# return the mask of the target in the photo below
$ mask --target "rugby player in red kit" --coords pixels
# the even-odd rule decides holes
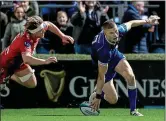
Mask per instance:
[[[22,85],[29,88],[33,88],[36,87],[37,83],[36,76],[35,78],[34,71],[36,71],[29,66],[31,65],[46,65],[52,63],[56,63],[57,61],[56,57],[50,57],[47,59],[40,59],[32,56],[37,45],[39,40],[44,37],[44,33],[48,30],[59,36],[62,40],[63,45],[64,44],[68,44],[69,43],[73,44],[74,42],[73,38],[64,34],[52,23],[48,21],[44,21],[38,16],[34,16],[32,17],[27,18],[27,21],[25,25],[25,29],[24,33],[21,33],[17,35],[9,46],[4,50],[2,52],[0,55],[0,84],[2,85],[6,83],[6,80],[10,79],[13,80]],[[1,86],[1,91],[3,88],[3,86]]]

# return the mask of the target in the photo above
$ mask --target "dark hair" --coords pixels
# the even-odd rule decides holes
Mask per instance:
[[[25,27],[27,28],[25,29],[31,30],[35,29],[41,24],[42,24],[43,21],[41,17],[37,16],[31,16],[33,17],[28,17],[26,21]]]
[[[115,23],[112,19],[108,19],[110,20],[105,21],[102,26],[104,30],[105,29],[109,29],[114,28],[116,24]]]

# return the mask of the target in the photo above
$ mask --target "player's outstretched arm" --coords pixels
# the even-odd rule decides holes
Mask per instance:
[[[100,105],[102,91],[105,81],[105,75],[108,69],[108,64],[104,65],[103,65],[99,63],[98,66],[98,77],[97,81],[96,94],[96,99],[94,99],[91,105],[93,110],[98,110]]]
[[[47,59],[46,60],[37,58],[32,56],[28,53],[24,53],[23,55],[22,53],[22,56],[24,63],[31,65],[46,65],[52,63],[56,63],[57,61],[56,57],[50,57]]]
[[[103,65],[99,63],[98,66],[98,74],[97,85],[96,92],[97,94],[101,94],[102,93],[102,89],[104,85],[105,81],[105,75],[107,71],[108,67],[108,64],[104,65]]]
[[[68,44],[69,43],[73,44],[74,43],[74,39],[70,36],[66,35],[61,32],[59,28],[52,23],[48,21],[44,21],[46,22],[48,26],[48,30],[59,36],[62,40],[63,44]]]
[[[126,25],[127,29],[128,30],[129,30],[133,27],[135,27],[146,24],[156,25],[160,23],[157,21],[161,18],[155,15],[151,15],[148,19],[144,20],[132,20],[128,22],[124,23]]]

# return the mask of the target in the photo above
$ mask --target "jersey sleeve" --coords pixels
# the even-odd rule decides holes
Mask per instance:
[[[102,35],[104,34],[100,33],[99,35],[95,36],[94,41],[92,43],[92,52],[91,56],[94,57],[91,59],[95,58],[95,61],[100,64],[103,65],[104,65],[108,64],[109,60],[109,51],[104,48],[104,39]]]
[[[29,40],[22,42],[20,46],[20,48],[21,54],[28,53],[32,53],[32,49],[31,46],[32,46]]]
[[[118,25],[119,36],[122,37],[126,32],[127,34],[128,29],[127,31],[127,26],[124,24],[120,24],[122,25]]]
[[[105,50],[102,46],[103,45],[101,45],[98,43],[97,43],[94,45],[93,43],[92,47],[93,51],[92,52],[92,56],[97,59],[94,60],[98,61],[99,64],[104,65],[108,64],[109,60],[109,52]]]
[[[98,64],[104,65],[108,64],[109,60],[109,53],[108,52],[104,52],[103,49],[99,51],[98,52]]]

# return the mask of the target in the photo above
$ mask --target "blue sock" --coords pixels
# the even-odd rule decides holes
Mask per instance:
[[[134,111],[136,108],[136,104],[137,92],[137,88],[133,89],[128,89],[128,93],[130,104],[130,111]]]

